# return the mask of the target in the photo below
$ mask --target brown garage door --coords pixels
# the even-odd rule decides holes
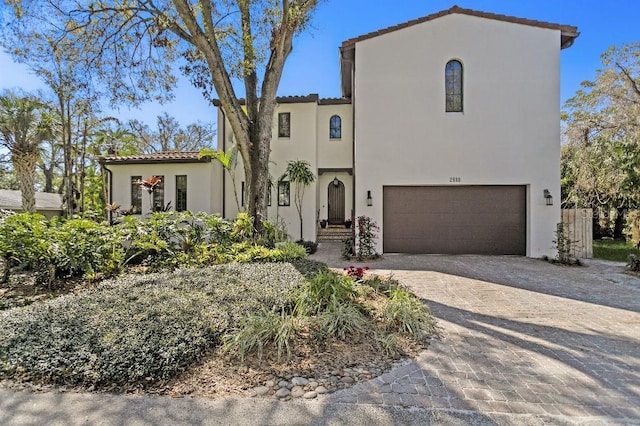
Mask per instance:
[[[526,190],[524,186],[466,186],[444,187],[410,187],[388,186],[383,188],[383,252],[450,254],[507,254],[526,255]]]

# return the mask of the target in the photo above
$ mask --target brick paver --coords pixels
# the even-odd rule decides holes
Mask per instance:
[[[585,267],[564,267],[537,260],[518,257],[390,255],[379,261],[368,264],[379,273],[392,275],[410,288],[432,308],[442,332],[418,358],[396,367],[382,376],[330,396],[330,401],[481,411],[485,413],[508,413],[614,419],[636,423],[640,417],[640,278],[625,273],[622,264],[588,260]],[[331,265],[342,268],[345,264],[332,258],[323,258]]]

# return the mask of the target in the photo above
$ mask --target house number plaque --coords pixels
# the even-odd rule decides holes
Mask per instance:
[[[449,180],[450,183],[459,183],[461,182],[461,178],[459,177],[450,177]]]

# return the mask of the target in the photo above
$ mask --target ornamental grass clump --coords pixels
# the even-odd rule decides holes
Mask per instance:
[[[297,318],[287,313],[283,309],[279,313],[264,309],[260,312],[251,314],[241,320],[239,329],[222,337],[222,352],[228,354],[233,354],[243,361],[247,354],[254,353],[261,359],[266,347],[275,347],[277,356],[280,360],[285,353],[288,359],[291,355],[292,343],[299,327]]]
[[[406,334],[419,341],[423,340],[436,332],[435,325],[430,309],[412,294],[401,288],[396,288],[390,292],[389,298],[382,310],[382,315],[383,319],[390,328]]]
[[[348,303],[354,301],[357,296],[357,291],[351,278],[331,271],[321,271],[313,278],[306,282],[302,289],[296,298],[296,304],[295,311],[300,315],[311,315],[318,314],[324,311],[332,304]]]

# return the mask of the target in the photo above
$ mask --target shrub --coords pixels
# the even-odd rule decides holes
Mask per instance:
[[[318,243],[313,241],[301,240],[297,240],[296,243],[301,246],[305,248],[307,254],[313,254],[317,251]]]
[[[343,249],[341,255],[342,258],[347,260],[349,259],[355,254],[354,249],[355,244],[353,238],[349,238],[345,239],[341,242],[343,242]]]
[[[391,328],[407,334],[418,340],[422,340],[435,332],[435,324],[430,311],[428,307],[412,294],[400,288],[392,290],[390,296],[383,309],[383,319],[386,323]]]
[[[359,216],[357,219],[358,229],[357,260],[374,259],[380,256],[375,249],[375,242],[379,228],[372,218],[365,216]]]
[[[52,383],[104,387],[114,385],[136,387],[172,377],[200,358],[207,349],[217,344],[219,336],[227,332],[244,317],[262,311],[265,307],[276,312],[290,304],[290,295],[303,283],[303,277],[292,265],[282,264],[228,265],[196,270],[182,270],[170,273],[129,276],[117,281],[108,281],[95,289],[22,308],[11,309],[0,313],[0,376]]]
[[[303,259],[307,257],[307,252],[305,248],[297,244],[290,242],[286,242],[276,248],[274,252],[278,253],[278,261],[288,262],[299,259]]]

